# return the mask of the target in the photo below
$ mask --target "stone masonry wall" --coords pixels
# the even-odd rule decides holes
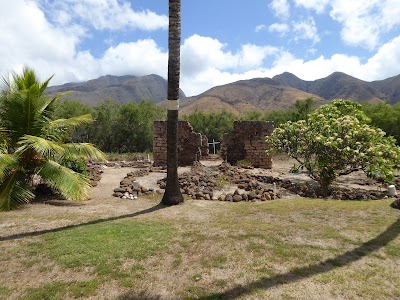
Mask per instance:
[[[188,121],[178,121],[178,162],[179,166],[185,166],[192,165],[194,161],[198,161],[202,157],[208,156],[208,141],[206,137],[194,132],[192,127]],[[167,166],[167,121],[154,121],[153,126],[153,152],[154,166]]]
[[[234,164],[241,160],[246,160],[252,163],[252,166],[267,169],[272,168],[272,161],[271,157],[267,156],[266,151],[268,149],[268,145],[265,141],[265,137],[272,134],[274,127],[273,122],[255,121],[235,121],[233,125],[233,132],[224,134],[223,141],[221,145],[221,152],[222,158],[227,160],[228,163]]]

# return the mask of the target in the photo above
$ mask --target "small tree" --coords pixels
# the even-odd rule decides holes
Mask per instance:
[[[310,114],[308,120],[302,120],[295,122],[288,122],[275,129],[274,133],[267,139],[273,150],[286,152],[291,157],[297,160],[300,167],[306,169],[310,177],[320,184],[322,191],[326,196],[330,191],[331,185],[339,176],[363,169],[367,176],[389,183],[394,181],[394,170],[399,168],[400,151],[393,137],[385,137],[385,133],[380,129],[374,128],[368,125],[371,120],[362,112],[360,104],[351,101],[339,99],[320,107]]]
[[[92,121],[91,115],[86,115],[65,119],[52,119],[53,105],[60,95],[52,99],[42,96],[51,78],[41,83],[32,69],[24,68],[22,74],[12,73],[12,81],[4,80],[5,87],[0,93],[0,132],[0,210],[10,210],[30,201],[35,197],[35,188],[38,183],[43,183],[66,198],[74,200],[80,200],[86,198],[91,190],[88,177],[83,174],[76,173],[65,164],[87,158],[98,159],[105,159],[104,154],[92,145],[85,143],[63,143],[65,131],[80,124]]]

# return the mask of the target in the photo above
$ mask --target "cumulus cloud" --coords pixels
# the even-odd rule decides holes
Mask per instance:
[[[128,43],[122,43],[114,47],[109,48],[101,57],[95,58],[91,52],[79,50],[80,44],[86,33],[85,29],[75,24],[69,24],[65,26],[57,26],[49,22],[44,12],[34,1],[16,0],[12,2],[7,1],[3,3],[0,12],[0,28],[6,28],[0,36],[0,76],[12,70],[20,71],[25,64],[34,68],[42,78],[46,78],[53,74],[56,74],[50,84],[61,84],[66,82],[88,80],[107,74],[124,75],[128,74],[143,75],[154,73],[166,77],[167,69],[167,51],[161,49],[154,40],[149,39]],[[68,22],[68,17],[60,16],[56,18],[65,19],[62,23]]]
[[[133,74],[137,76],[141,76],[151,74],[157,74],[165,78],[167,75],[167,66],[168,56],[167,52],[163,52],[157,45],[155,41],[150,39],[129,43],[122,43],[115,47],[108,48],[103,57],[98,60],[98,63],[101,69],[101,74],[124,75],[129,74]]]
[[[167,51],[150,38],[117,44],[96,57],[89,50],[81,51],[81,42],[87,32],[84,26],[70,21],[74,18],[68,14],[53,15],[58,21],[49,21],[49,16],[45,14],[37,2],[25,0],[2,1],[0,13],[0,26],[4,29],[0,37],[0,71],[2,75],[11,70],[20,70],[24,64],[35,68],[42,79],[55,74],[52,84],[61,84],[66,82],[88,80],[107,74],[118,75],[146,75],[152,73],[167,77]],[[327,76],[333,72],[340,71],[364,80],[375,80],[397,75],[400,69],[400,35],[382,45],[378,44],[368,60],[362,60],[354,55],[336,54],[329,56],[320,56],[315,59],[300,58],[283,48],[266,45],[258,45],[247,43],[239,46],[235,49],[215,38],[193,34],[183,41],[181,49],[181,88],[189,95],[196,95],[214,86],[239,80],[260,77],[270,77],[288,71],[305,80],[313,80]],[[364,12],[381,16],[386,15],[387,19],[379,21],[381,25],[372,24],[381,33],[398,25],[397,15],[397,6],[389,9],[390,0],[380,4],[379,12],[370,9],[375,0],[370,0]],[[303,25],[296,23],[288,24],[297,30],[296,36],[314,41],[319,39],[314,20],[310,18],[305,20]],[[330,5],[336,9],[332,14],[344,24],[351,24],[352,16],[343,13],[344,7],[339,6],[342,0],[333,0]],[[362,20],[361,25],[365,22],[366,15],[357,13],[357,18]],[[284,23],[276,23],[275,30]],[[84,2],[94,4],[94,0]],[[315,55],[315,49],[309,52]],[[287,28],[282,25],[282,32]]]
[[[207,87],[209,88],[216,84],[228,83],[229,78],[233,78],[228,74],[232,74],[237,71],[246,73],[253,68],[261,68],[264,62],[268,57],[277,55],[279,48],[268,46],[259,46],[251,44],[242,45],[240,49],[235,54],[231,51],[227,50],[227,45],[220,42],[219,40],[194,34],[185,40],[181,48],[181,57],[182,83],[185,87],[184,91],[188,94],[193,95],[202,92]],[[231,75],[235,77],[240,78],[240,75]]]
[[[270,4],[270,6],[274,12],[275,15],[280,18],[284,19],[288,19],[290,16],[290,5],[287,0],[272,0]]]
[[[255,29],[255,32],[260,32],[266,30],[268,27],[264,24],[259,24],[261,25],[257,25]]]
[[[304,8],[313,10],[317,12],[318,13],[323,13],[327,5],[330,1],[328,0],[294,0],[295,4],[298,6],[303,6]]]
[[[74,58],[76,47],[83,32],[79,27],[76,27],[74,32],[72,33],[63,29],[51,26],[47,21],[43,12],[39,9],[35,3],[16,0],[11,2],[7,1],[3,3],[0,12],[0,27],[8,30],[3,30],[0,36],[0,68],[3,72],[10,71],[10,69],[21,69],[23,65],[32,63],[33,62],[38,65],[45,65],[52,62],[65,63],[65,60]],[[14,14],[9,14],[11,10]]]
[[[290,30],[290,26],[288,24],[284,23],[272,23],[268,28],[269,31],[272,32],[276,32],[280,34],[282,36]]]
[[[125,0],[67,0],[61,1],[41,0],[42,8],[47,11],[50,17],[54,16],[53,20],[63,25],[69,22],[75,21],[98,30],[117,30],[125,28],[145,30],[149,31],[168,28],[168,17],[164,15],[159,15],[149,10],[137,11],[132,8],[130,2]]]
[[[368,59],[367,63],[364,65],[360,71],[361,76],[367,80],[378,80],[393,76],[399,74],[400,66],[400,36],[398,36],[393,39],[384,45],[379,49],[375,55]]]
[[[329,57],[321,55],[315,59],[307,60],[297,57],[293,54],[285,50],[272,47],[268,48],[251,45],[247,45],[250,57],[258,52],[259,54],[253,63],[247,62],[248,69],[227,69],[204,60],[198,61],[198,64],[203,66],[203,68],[198,68],[193,72],[189,74],[182,72],[181,82],[183,90],[189,95],[196,95],[214,86],[225,84],[235,81],[260,77],[271,77],[286,72],[290,72],[305,80],[313,80],[325,77],[337,71],[346,73],[357,78],[369,81],[383,79],[392,76],[397,75],[400,68],[400,35],[384,45],[369,59],[364,64],[358,56],[339,54],[335,54]],[[222,60],[231,61],[231,66],[236,65],[238,61],[237,57],[244,57],[244,51],[233,54],[230,52],[217,49]],[[272,62],[266,64],[265,61],[268,57]],[[213,55],[211,50],[207,55]],[[230,65],[226,61],[225,66]],[[189,52],[184,55],[190,55]]]
[[[335,20],[342,24],[343,27],[341,33],[343,41],[350,45],[357,46],[361,46],[371,50],[374,50],[380,43],[380,39],[381,35],[396,27],[400,26],[400,6],[397,0],[354,0],[350,1],[344,0],[336,0],[332,2],[332,8],[329,15]]]
[[[306,40],[311,40],[314,44],[320,41],[316,24],[313,18],[311,17],[310,17],[306,20],[295,22],[294,21],[292,26],[293,30],[294,34],[295,32],[295,40],[305,39]]]

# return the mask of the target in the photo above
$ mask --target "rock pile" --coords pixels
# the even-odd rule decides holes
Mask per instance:
[[[139,161],[116,161],[101,163],[99,163],[108,167],[119,168],[127,168],[127,167],[131,168],[135,167],[136,168],[143,168],[151,166],[151,162],[146,159],[147,160]]]
[[[154,190],[152,189],[148,189],[140,185],[137,181],[135,177],[138,176],[143,176],[148,174],[148,170],[138,170],[140,171],[132,172],[128,173],[126,177],[120,182],[120,187],[114,189],[114,191],[113,196],[118,197],[124,199],[129,199],[133,200],[137,198],[142,194],[146,195],[150,195],[153,194]]]
[[[104,171],[104,166],[96,163],[90,163],[90,161],[87,165],[87,173],[88,171],[91,186],[94,187],[98,185],[98,183],[101,179],[101,175]]]
[[[97,186],[99,181],[101,180],[101,176],[105,169],[109,167],[118,168],[123,168],[127,167],[134,168],[142,168],[151,167],[151,163],[148,161],[127,161],[101,162],[89,161],[86,168],[89,175],[90,183],[92,187]],[[142,176],[147,175],[149,171],[148,170],[146,175],[143,171],[147,169],[141,169],[136,176]]]
[[[205,170],[203,165],[200,163],[195,163],[191,168],[190,173],[184,173],[179,176],[179,181],[182,194],[185,194],[196,200],[213,200],[237,202],[244,201],[265,201],[280,198],[281,194],[277,190],[255,181],[248,177],[248,175],[238,171],[239,168],[234,168],[224,162],[219,168],[219,172],[212,172],[209,170]],[[233,193],[222,194],[218,197],[214,197],[216,189],[219,189],[224,182],[234,183],[238,184],[238,189]],[[161,189],[165,189],[166,183],[166,178],[157,181]]]
[[[393,208],[398,209],[400,209],[400,199],[397,199],[393,202],[392,202],[390,206]]]
[[[249,201],[267,201],[276,199],[281,198],[281,193],[274,192],[274,189],[270,188],[264,188],[260,186],[260,188],[256,190],[249,191],[249,193],[243,192],[242,194],[239,189],[236,189],[234,193],[233,194],[229,193],[225,195],[225,194],[220,195],[218,198],[219,201],[228,201],[232,202]]]
[[[246,201],[267,201],[288,196],[299,196],[311,198],[316,198],[323,197],[323,193],[315,182],[303,182],[262,174],[249,174],[246,169],[230,165],[229,163],[223,163],[217,168],[209,168],[205,167],[199,162],[195,162],[191,167],[190,171],[179,175],[179,181],[181,192],[196,200],[214,200],[235,202]],[[114,196],[127,199],[134,199],[142,194],[148,195],[154,193],[154,190],[143,187],[135,180],[136,177],[148,175],[147,174],[157,168],[152,167],[147,169],[142,169],[128,173],[126,177],[120,182],[120,187],[114,190]],[[364,189],[344,188],[334,187],[333,191],[329,198],[333,199],[348,200],[380,199],[387,198],[387,190],[380,191]],[[223,187],[236,185],[236,189],[222,194],[217,197]],[[161,189],[165,189],[166,185],[166,177],[157,182]],[[396,201],[391,207],[400,207],[400,202]]]

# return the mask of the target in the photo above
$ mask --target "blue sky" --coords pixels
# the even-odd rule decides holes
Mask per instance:
[[[214,86],[239,80],[260,77],[272,77],[287,71],[305,80],[313,80],[325,77],[338,70],[367,81],[379,80],[400,74],[400,0],[248,0],[181,0],[182,6],[181,87],[187,95],[196,95]],[[154,73],[166,78],[167,68],[168,0],[14,0],[0,2],[0,74],[5,75],[12,70],[20,70],[25,64],[33,67],[43,79],[55,73],[52,84],[89,80],[105,75],[133,75],[140,76]]]

